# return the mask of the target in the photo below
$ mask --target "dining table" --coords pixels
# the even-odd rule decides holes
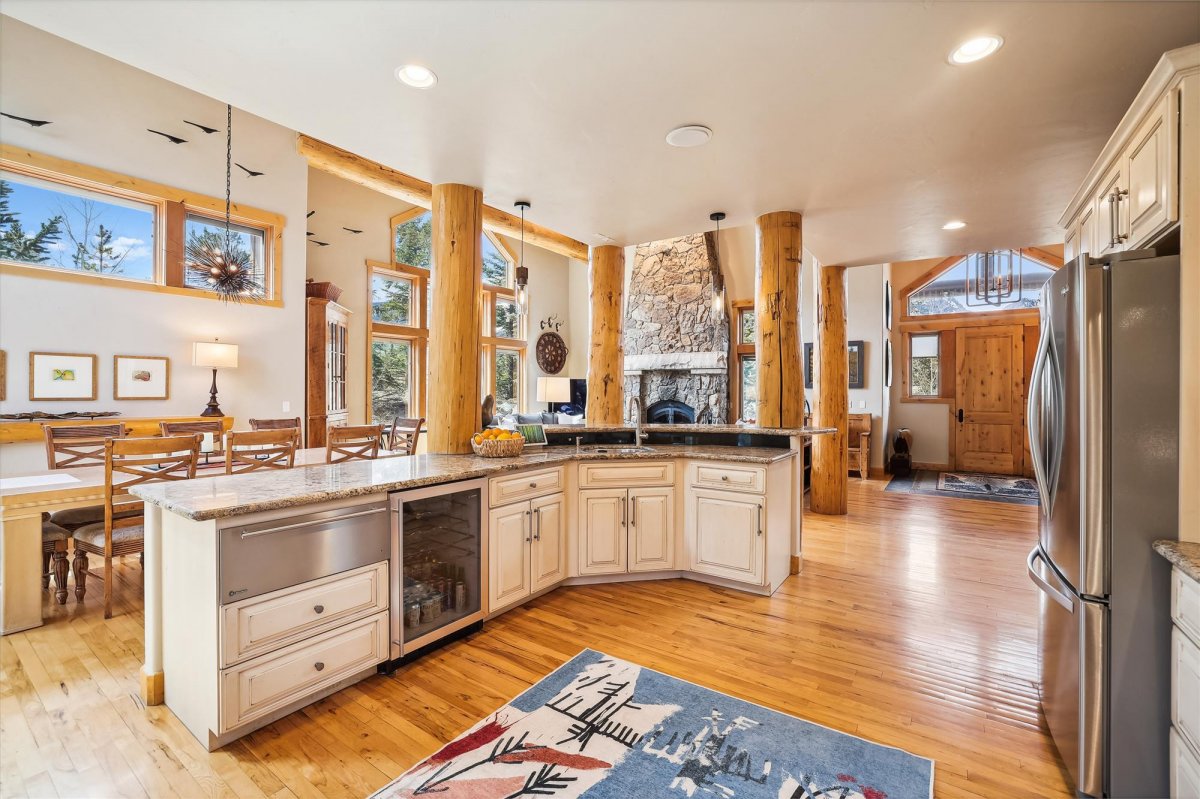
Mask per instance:
[[[43,623],[42,552],[41,531],[42,515],[72,508],[103,505],[105,497],[105,466],[99,465],[34,472],[0,477],[0,636],[37,627]],[[202,454],[194,480],[225,474],[224,456]],[[294,466],[309,466],[326,463],[326,448],[297,449]],[[377,457],[398,457],[408,453],[383,450]],[[114,478],[118,483],[133,476],[116,474]]]

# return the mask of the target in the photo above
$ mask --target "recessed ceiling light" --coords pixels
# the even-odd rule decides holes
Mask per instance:
[[[943,225],[943,230],[958,230],[966,227],[966,222],[959,220],[952,220]]]
[[[666,141],[669,145],[677,147],[693,147],[705,144],[712,138],[712,130],[706,126],[698,125],[687,125],[670,130],[666,136]]]
[[[417,88],[429,88],[437,84],[437,77],[435,73],[426,67],[416,64],[408,64],[397,68],[395,73],[398,80],[410,86]]]
[[[949,62],[954,65],[960,65],[974,62],[990,56],[1000,49],[1004,41],[1000,36],[992,35],[986,35],[971,39],[961,44],[949,54]]]

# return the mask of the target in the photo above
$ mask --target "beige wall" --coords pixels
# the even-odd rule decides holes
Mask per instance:
[[[240,366],[219,376],[221,407],[243,427],[250,416],[301,415],[304,396],[303,302],[305,267],[304,223],[307,167],[295,151],[294,132],[234,109],[234,158],[266,174],[253,179],[234,177],[233,200],[284,215],[282,308],[227,304],[215,300],[24,276],[0,275],[0,347],[7,352],[7,399],[0,404],[0,412],[116,410],[129,417],[196,415],[206,406],[211,372],[191,365],[191,342],[217,337],[240,346]],[[180,122],[184,118],[224,128],[224,104],[5,17],[0,28],[0,94],[5,112],[54,121],[38,129],[7,119],[0,120],[0,140],[11,145],[212,196],[224,196],[224,135],[206,135]],[[93,402],[30,402],[28,398],[28,352],[61,351],[98,355],[98,399]],[[171,359],[170,398],[164,401],[114,401],[112,379],[114,354],[166,356]],[[0,475],[45,468],[44,452],[39,444],[0,445]],[[146,131],[147,126],[182,135],[189,143],[176,146]]]

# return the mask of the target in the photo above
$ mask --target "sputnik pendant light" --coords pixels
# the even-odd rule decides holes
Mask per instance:
[[[519,261],[515,271],[516,301],[518,313],[523,315],[527,313],[528,307],[528,270],[524,263],[525,223],[525,211],[532,206],[527,200],[516,201],[515,206],[520,209],[521,221],[521,237]]]
[[[710,215],[710,219],[716,223],[717,262],[713,277],[711,302],[713,315],[719,318],[725,313],[725,287],[723,278],[720,268],[720,224],[726,217],[725,212],[715,212]]]
[[[232,113],[231,105],[227,104],[227,124],[224,233],[220,234],[209,232],[189,236],[185,250],[187,268],[205,285],[212,289],[222,300],[239,302],[261,296],[265,291],[254,275],[253,255],[235,236],[231,228]]]

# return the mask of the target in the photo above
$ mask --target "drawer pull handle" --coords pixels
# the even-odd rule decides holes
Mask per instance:
[[[530,482],[529,484],[529,488],[534,489],[536,489],[538,486],[537,482]]]
[[[721,478],[721,480],[726,482],[729,480],[729,476],[727,475],[722,475]]]
[[[322,614],[324,610],[324,606],[320,604],[314,606],[314,612],[318,614]]]
[[[313,664],[316,671],[322,671],[326,665],[322,662],[319,661]]]

